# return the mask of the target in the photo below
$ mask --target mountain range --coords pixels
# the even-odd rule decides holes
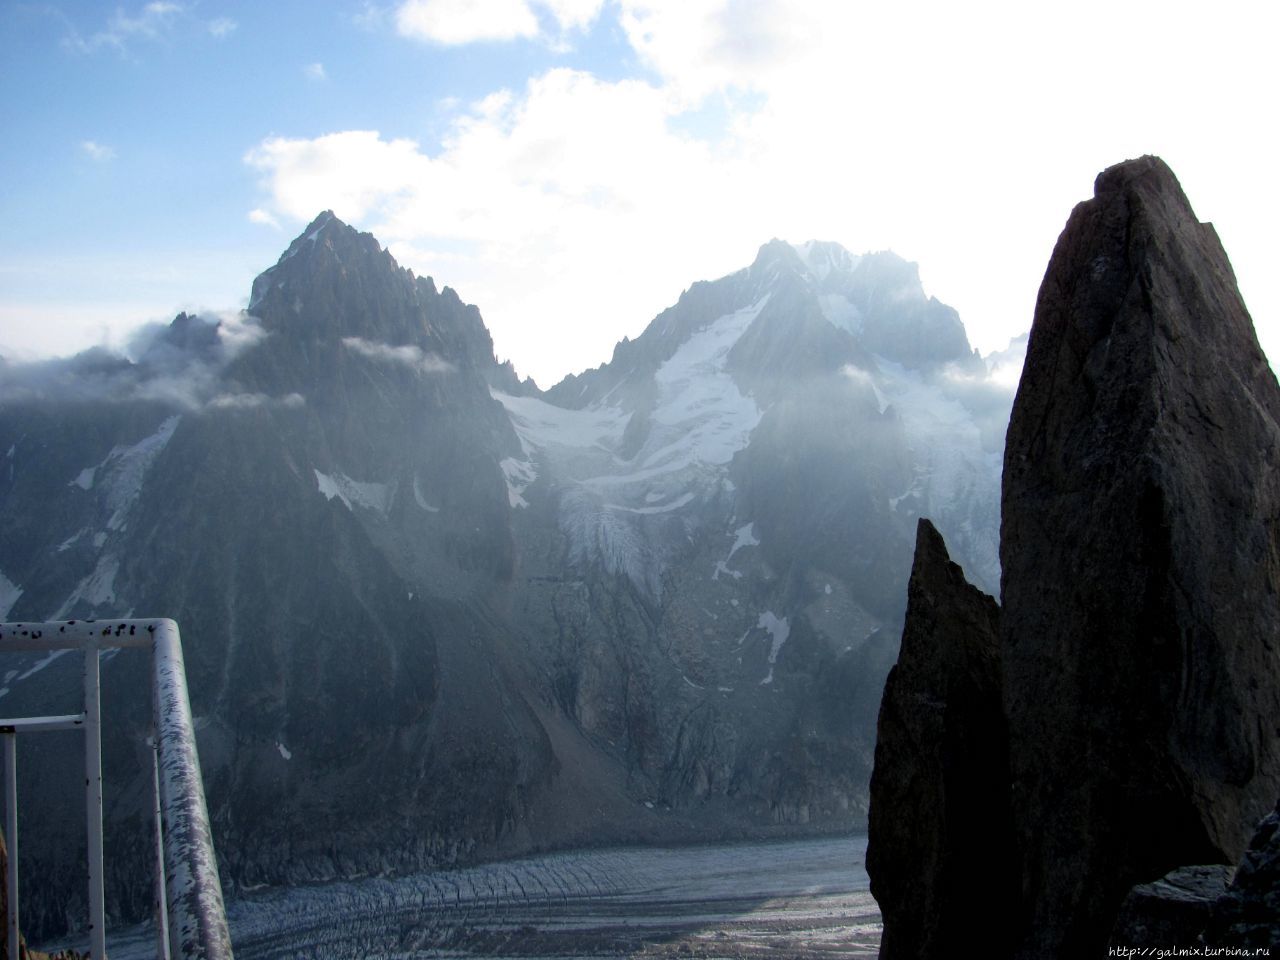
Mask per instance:
[[[880,694],[899,645],[917,518],[930,516],[976,585],[998,588],[999,492],[1004,433],[1025,340],[985,360],[972,350],[956,311],[924,295],[915,265],[885,251],[856,257],[836,244],[767,242],[750,266],[716,281],[695,283],[606,363],[542,390],[498,360],[478,308],[399,265],[377,241],[324,212],[254,281],[248,309],[232,316],[181,316],[138,336],[128,357],[96,349],[65,360],[0,367],[0,620],[173,616],[181,625],[208,800],[227,890],[397,872],[563,846],[846,830],[864,825]],[[103,663],[110,912],[135,917],[149,910],[145,745],[149,715],[145,665],[124,653]],[[47,880],[23,901],[33,932],[60,930],[83,914],[76,749],[36,737],[22,752],[23,850]],[[56,713],[79,690],[76,659],[53,656],[5,664],[0,713]]]

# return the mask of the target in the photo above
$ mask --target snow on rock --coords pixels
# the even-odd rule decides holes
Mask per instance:
[[[504,475],[508,491],[510,505],[513,509],[528,507],[528,503],[523,497],[523,492],[537,477],[537,471],[531,461],[508,457],[501,461],[499,465]]]
[[[328,500],[338,499],[350,510],[354,512],[355,506],[371,510],[385,517],[390,508],[395,492],[394,484],[358,481],[340,473],[326,474],[314,468],[319,492]]]
[[[852,273],[861,261],[863,257],[852,254],[842,246],[835,242],[810,240],[800,244],[791,245],[802,261],[810,274],[821,284],[832,272]]]
[[[426,499],[422,492],[418,476],[415,474],[413,482],[413,492],[415,501],[420,508],[429,513],[439,513],[440,507],[431,505]]]
[[[757,546],[761,543],[754,533],[754,521],[738,528],[735,532],[735,540],[726,558],[716,562],[712,576],[712,580],[718,580],[720,575],[726,575],[739,580],[744,573],[729,568],[728,564],[739,549],[746,547]]]
[[[767,295],[751,306],[723,316],[689,338],[655,373],[659,393],[658,403],[652,415],[654,431],[640,455],[642,472],[646,477],[678,471],[695,464],[724,465],[747,444],[751,432],[759,422],[762,413],[753,399],[741,393],[726,369],[727,354],[765,306]]]
[[[10,611],[23,593],[23,589],[7,578],[4,573],[0,571],[0,621],[6,621]]]
[[[696,495],[692,492],[686,492],[675,499],[664,504],[639,507],[631,507],[618,504],[605,504],[607,508],[640,515],[648,515],[671,512],[677,510],[693,501]],[[661,495],[657,495],[660,500]]]
[[[103,607],[115,604],[117,600],[114,583],[120,564],[119,559],[110,555],[100,557],[93,571],[81,580],[77,586],[49,620],[63,620],[71,616],[80,602],[87,604],[95,614]]]
[[[906,490],[888,500],[892,510],[903,509],[902,500],[912,500],[904,506],[914,515],[931,517],[949,524],[940,528],[965,560],[964,567],[976,585],[985,590],[998,590],[999,576],[997,536],[1000,524],[977,521],[969,512],[984,505],[999,505],[1003,450],[984,450],[981,429],[972,412],[949,391],[946,379],[931,380],[877,355],[883,390],[901,418],[912,454],[916,474]]]
[[[103,491],[103,502],[110,513],[105,525],[111,530],[123,529],[129,512],[138,500],[146,474],[171,438],[181,419],[180,415],[174,415],[164,420],[155,432],[130,446],[116,445],[99,465],[83,469],[69,484],[87,491],[99,486]]]
[[[56,552],[64,552],[69,549],[83,537],[88,532],[88,528],[82,529],[65,540],[56,548]]]
[[[726,562],[732,559],[735,553],[743,547],[758,546],[761,542],[756,536],[754,530],[754,521],[738,528],[735,532],[735,541],[730,550],[728,557],[726,557]]]
[[[757,627],[763,629],[770,635],[771,643],[768,658],[769,670],[767,676],[760,681],[761,685],[769,684],[773,681],[774,667],[779,653],[789,636],[790,628],[788,618],[780,618],[770,611],[766,611],[759,616]]]
[[[522,493],[536,476],[532,452],[542,451],[565,491],[560,500],[560,525],[569,540],[571,558],[578,563],[598,562],[613,572],[623,573],[656,597],[660,585],[661,561],[651,545],[649,531],[665,515],[690,507],[720,492],[726,469],[735,454],[746,445],[762,414],[757,404],[738,389],[726,369],[728,352],[765,305],[766,297],[745,308],[723,315],[692,335],[655,372],[656,401],[648,413],[648,432],[640,451],[625,461],[617,453],[632,414],[602,401],[578,410],[563,409],[532,397],[513,397],[494,390],[493,395],[505,408],[525,451],[525,460],[509,458],[502,463],[513,508],[526,505]]]
[[[562,448],[568,450],[594,449],[609,452],[622,434],[630,415],[614,407],[594,406],[579,410],[564,409],[534,397],[515,397],[494,390],[492,394],[505,408],[527,455],[534,449]]]

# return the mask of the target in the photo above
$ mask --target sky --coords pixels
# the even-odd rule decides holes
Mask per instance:
[[[635,336],[689,285],[746,267],[769,238],[836,240],[855,253],[888,248],[917,263],[927,292],[958,309],[976,348],[989,353],[1029,328],[1037,289],[1059,231],[1102,168],[1150,152],[1170,163],[1201,219],[1216,224],[1268,355],[1280,356],[1280,303],[1271,269],[1280,259],[1276,100],[1280,87],[1276,5],[1253,2],[875,2],[812,0],[516,0],[59,2],[0,2],[0,354],[17,361],[71,353],[98,343],[125,350],[133,328],[187,311],[244,309],[252,281],[322,209],[374,234],[400,262],[480,307],[499,355],[544,386],[606,361],[622,336]]]

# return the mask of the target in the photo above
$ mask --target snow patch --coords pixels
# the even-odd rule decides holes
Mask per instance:
[[[502,470],[507,485],[510,505],[512,509],[528,507],[528,503],[521,494],[537,479],[537,471],[531,461],[508,457],[501,461],[499,465]]]
[[[761,543],[754,533],[754,522],[738,527],[735,533],[735,541],[725,559],[716,562],[712,576],[712,580],[718,580],[721,573],[738,580],[743,576],[742,572],[730,569],[728,565],[737,551],[744,547],[757,546]]]
[[[112,530],[124,529],[128,514],[139,498],[145,476],[174,433],[181,419],[180,415],[174,415],[163,421],[155,432],[130,446],[115,445],[100,464],[82,470],[70,484],[87,491],[98,485],[103,491],[103,501],[110,514],[105,526]]]
[[[419,507],[425,511],[432,513],[438,513],[440,508],[432,505],[427,502],[421,491],[419,477],[415,474],[413,481],[413,492],[415,501]]]
[[[860,309],[844,295],[839,293],[825,293],[818,296],[819,307],[824,317],[836,328],[848,331],[856,336],[862,333],[865,318]]]
[[[695,499],[695,493],[689,492],[668,503],[656,506],[632,507],[616,504],[606,504],[606,508],[642,515],[649,515],[674,511],[686,505]]]
[[[768,659],[769,668],[768,674],[759,684],[764,685],[772,683],[774,674],[774,666],[780,651],[791,633],[788,618],[780,618],[770,611],[766,611],[759,616],[757,627],[763,629],[770,635],[771,643]]]
[[[735,532],[735,541],[730,550],[728,557],[726,557],[726,562],[732,559],[735,553],[741,548],[760,545],[760,541],[756,536],[754,530],[754,521],[738,528]]]
[[[70,537],[65,540],[56,548],[56,552],[61,553],[69,549],[85,535],[89,531],[86,529],[82,529]]]
[[[631,415],[611,406],[594,406],[579,410],[560,408],[534,397],[516,397],[494,390],[490,393],[506,410],[527,456],[534,449],[562,448],[568,450],[598,449],[609,453],[621,436]]]
[[[0,621],[6,621],[10,611],[24,592],[22,588],[11,581],[4,573],[0,570]]]
[[[340,473],[330,475],[313,468],[317,481],[319,492],[328,500],[338,499],[350,510],[359,507],[373,511],[385,517],[389,511],[394,495],[394,485],[384,483],[357,481]]]
[[[99,559],[93,571],[80,582],[50,620],[66,620],[80,601],[86,602],[95,613],[101,607],[116,603],[117,598],[113,581],[119,570],[119,559],[107,556]]]
[[[740,571],[734,570],[728,567],[725,560],[716,561],[713,569],[712,580],[718,580],[721,574],[737,579],[741,579],[744,574]]]

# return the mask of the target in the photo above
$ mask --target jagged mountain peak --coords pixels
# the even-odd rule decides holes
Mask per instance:
[[[312,371],[340,361],[320,359],[346,353],[411,369],[427,376],[470,367],[487,380],[497,371],[492,341],[476,306],[465,303],[456,291],[402,267],[372,234],[355,229],[327,210],[319,214],[290,244],[278,261],[255,279],[248,311],[271,336],[261,350],[279,355],[271,365],[278,372],[287,364],[303,361]]]
[[[858,267],[862,258],[851,253],[840,244],[832,241],[810,240],[800,244],[792,245],[794,249],[811,275],[820,282],[825,280],[833,273],[850,273]]]

